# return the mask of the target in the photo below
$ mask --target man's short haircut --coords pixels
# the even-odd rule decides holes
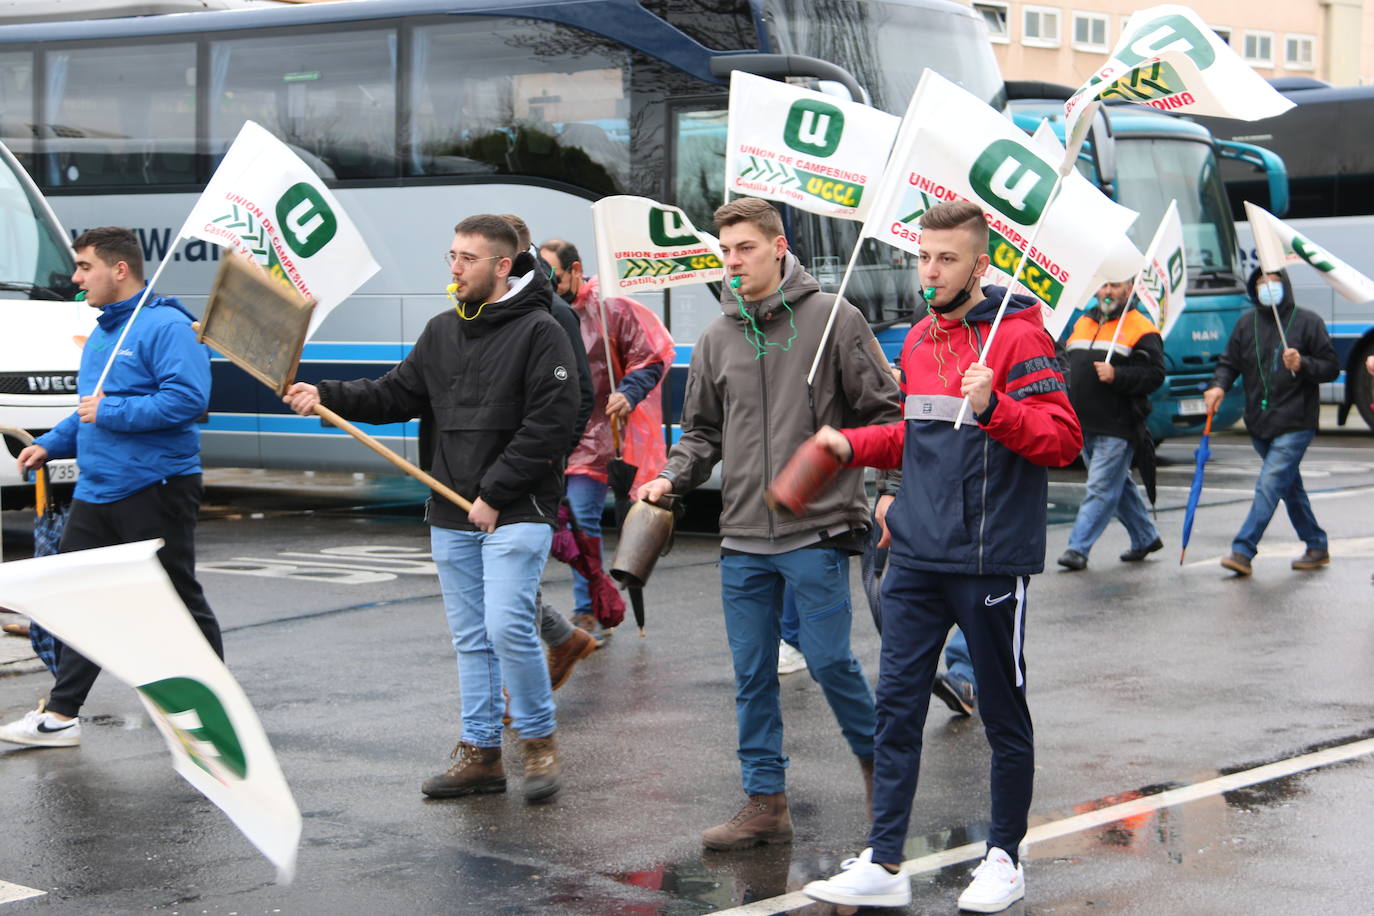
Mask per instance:
[[[777,209],[767,202],[759,199],[748,197],[740,197],[727,203],[716,209],[713,216],[717,232],[727,227],[744,222],[750,223],[766,237],[772,239],[785,234],[781,217]]]
[[[557,260],[561,269],[565,271],[570,270],[575,262],[581,262],[580,254],[576,246],[567,241],[555,238],[547,240],[540,245],[540,251],[551,251]]]
[[[500,214],[501,218],[505,220],[511,227],[516,232],[518,249],[521,251],[527,250],[531,244],[531,234],[527,224],[520,216],[513,214]]]
[[[501,216],[492,214],[477,214],[466,218],[456,225],[454,230],[456,235],[473,235],[483,237],[490,243],[495,254],[500,256],[513,258],[518,251],[518,237],[516,231],[506,219]]]
[[[124,261],[128,266],[131,276],[139,281],[143,280],[143,256],[142,247],[135,233],[126,228],[107,226],[90,229],[82,233],[73,240],[72,245],[74,252],[90,247],[100,259],[109,267],[113,267],[120,261]]]
[[[921,228],[939,230],[964,229],[973,234],[975,241],[974,257],[987,251],[989,239],[989,231],[985,215],[979,206],[967,200],[956,200],[939,203],[928,210],[918,219]]]

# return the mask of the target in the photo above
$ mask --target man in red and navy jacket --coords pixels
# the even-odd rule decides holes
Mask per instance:
[[[979,690],[979,706],[992,752],[989,852],[959,902],[961,908],[994,913],[1024,896],[1024,882],[1016,851],[1026,831],[1034,768],[1032,724],[1026,701],[1022,650],[1028,577],[1044,570],[1048,467],[1070,464],[1082,448],[1082,434],[1036,300],[1014,294],[984,366],[976,361],[1006,290],[990,286],[979,293],[978,279],[987,269],[988,226],[980,208],[963,200],[939,204],[921,216],[920,269],[932,313],[911,329],[902,350],[904,421],[894,424],[845,430],[822,429],[815,438],[847,464],[903,468],[903,485],[884,518],[891,540],[890,564],[881,593],[883,620],[870,848],[834,878],[809,884],[805,892],[819,900],[852,905],[903,906],[910,900],[910,882],[899,873],[920,763],[923,729],[940,652],[952,625],[966,633]],[[971,405],[959,430],[953,426],[965,396]]]

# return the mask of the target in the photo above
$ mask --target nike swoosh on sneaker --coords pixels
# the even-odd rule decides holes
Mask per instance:
[[[38,732],[46,734],[54,733],[66,730],[72,728],[77,722],[74,720],[65,725],[57,728],[48,727],[45,722],[40,722],[36,727]]]
[[[1010,597],[1014,593],[1010,591],[1009,592],[999,597],[994,598],[990,595],[985,597],[985,604],[990,607],[1000,603]]]

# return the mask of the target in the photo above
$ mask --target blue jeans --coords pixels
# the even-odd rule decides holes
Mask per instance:
[[[851,611],[849,583],[849,557],[834,548],[805,548],[778,555],[726,555],[721,558],[722,602],[735,675],[738,748],[745,793],[752,795],[784,792],[787,759],[782,750],[783,728],[777,667],[784,590],[789,587],[797,604],[800,649],[807,661],[809,675],[819,684],[854,755],[871,760],[876,716],[872,691],[850,647]]]
[[[1251,507],[1231,548],[1236,553],[1251,559],[1257,552],[1258,544],[1281,499],[1286,505],[1289,518],[1297,534],[1311,550],[1326,550],[1328,546],[1327,534],[1317,523],[1300,476],[1300,461],[1315,435],[1315,430],[1301,430],[1266,439],[1254,438],[1251,443],[1263,460]]]
[[[503,683],[509,692],[512,724],[522,738],[546,737],[555,731],[554,705],[545,657],[538,635],[536,593],[551,544],[552,527],[539,523],[516,523],[500,526],[492,533],[431,527],[431,542],[457,661],[461,696],[462,740],[482,748],[502,746]]]
[[[601,523],[609,485],[583,474],[567,474],[566,479],[566,497],[573,517],[579,528],[589,535],[599,539],[601,535]],[[587,582],[581,574],[573,570],[574,614],[592,614],[593,610]]]
[[[953,634],[946,645],[944,651],[945,662],[948,676],[954,680],[974,685],[976,692],[976,680],[972,660],[965,635],[961,629],[955,626]]]
[[[784,590],[783,607],[781,619],[781,637],[784,642],[799,650],[800,642],[800,621],[794,594],[790,588]]]
[[[1140,550],[1151,545],[1158,537],[1158,530],[1150,518],[1147,505],[1131,475],[1134,444],[1129,440],[1114,436],[1084,434],[1083,458],[1088,468],[1086,494],[1078,512],[1067,546],[1086,557],[1113,517],[1121,521],[1129,533],[1131,549]]]

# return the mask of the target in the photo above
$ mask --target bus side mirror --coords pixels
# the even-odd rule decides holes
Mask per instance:
[[[1244,162],[1266,173],[1269,195],[1269,211],[1279,217],[1284,217],[1289,207],[1289,185],[1286,167],[1281,157],[1265,148],[1246,143],[1227,140],[1216,140],[1218,154],[1223,158]]]
[[[1115,184],[1116,170],[1115,141],[1105,112],[1100,106],[1095,112],[1089,135],[1089,139],[1091,154],[1100,185],[1104,188],[1110,188]]]

